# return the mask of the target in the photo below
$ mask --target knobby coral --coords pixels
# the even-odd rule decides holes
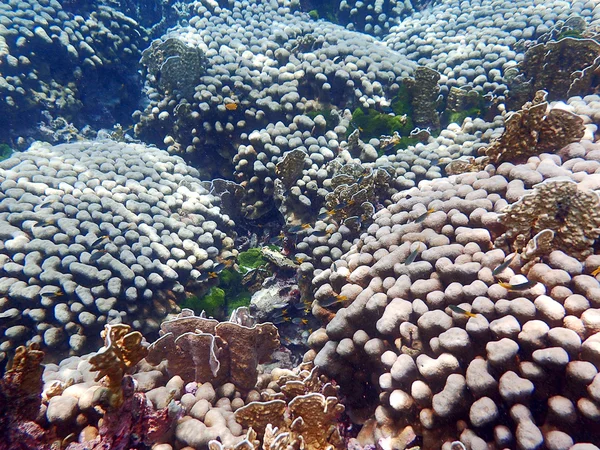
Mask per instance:
[[[600,198],[595,191],[580,188],[578,184],[569,179],[546,181],[535,186],[533,192],[524,196],[517,202],[507,207],[500,216],[499,221],[508,229],[500,238],[498,244],[505,242],[510,243],[516,250],[533,253],[539,257],[541,247],[554,250],[561,250],[570,255],[577,258],[584,258],[593,252],[592,244],[600,235]],[[547,242],[550,238],[552,245],[541,245],[542,241]]]
[[[99,428],[99,433],[93,440],[80,443],[71,443],[66,450],[125,450],[133,448],[146,448],[154,443],[169,430],[178,413],[178,407],[173,403],[167,407],[157,411],[143,393],[135,393],[135,385],[132,377],[127,375],[121,380],[122,402],[120,407],[106,412]]]

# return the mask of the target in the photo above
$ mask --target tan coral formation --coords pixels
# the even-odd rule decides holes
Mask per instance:
[[[501,241],[508,241],[516,251],[523,251],[527,261],[534,256],[541,256],[553,250],[560,250],[579,259],[584,258],[592,253],[594,241],[600,236],[600,198],[595,191],[579,187],[577,183],[571,180],[549,180],[534,186],[534,191],[507,207],[498,218],[507,232],[501,237]],[[539,238],[544,238],[545,253],[540,247]],[[545,231],[545,236],[538,235]]]
[[[113,325],[107,324],[101,334],[104,339],[104,345],[95,355],[90,358],[90,363],[93,370],[98,371],[95,381],[99,381],[105,378],[109,397],[109,406],[113,408],[117,408],[123,403],[123,395],[121,387],[124,375],[130,370],[147,355],[148,351],[147,347],[142,344],[143,337],[139,331],[132,331],[130,326],[123,324],[117,324]]]
[[[576,115],[567,111],[555,108],[548,111],[547,95],[546,91],[538,91],[532,101],[525,104],[520,111],[510,113],[505,120],[505,128],[502,136],[484,149],[484,153],[492,163],[498,164],[504,161],[516,162],[541,153],[555,151],[570,143],[579,141],[583,137],[585,130],[582,119]]]
[[[257,365],[268,361],[273,351],[279,347],[279,337],[277,329],[272,323],[257,324],[250,327],[234,322],[222,322],[194,315],[191,310],[185,309],[176,318],[165,322],[161,325],[161,337],[150,346],[147,361],[152,364],[158,364],[163,360],[168,360],[168,370],[171,375],[180,375],[185,382],[210,382],[218,384],[231,381],[239,390],[248,391],[255,387],[258,375]]]
[[[568,98],[577,95],[582,95],[589,92],[591,84],[591,77],[600,62],[600,44],[592,39],[585,39],[566,37],[557,41],[552,41],[536,45],[528,49],[525,53],[524,60],[520,63],[519,67],[531,81],[531,88],[535,91],[541,89],[547,90],[556,99]]]
[[[236,410],[235,417],[238,422],[249,429],[246,439],[235,446],[225,447],[213,440],[209,445],[210,450],[237,449],[242,448],[283,450],[288,449],[325,450],[342,449],[344,443],[338,428],[338,421],[345,408],[339,401],[337,396],[338,390],[322,376],[318,369],[309,365],[297,373],[280,370],[274,378],[282,393],[273,395],[281,398],[259,402],[252,402]]]
[[[420,183],[419,187],[394,195],[392,204],[377,212],[372,223],[352,248],[329,268],[313,276],[314,311],[320,308],[323,326],[308,338],[312,349],[304,356],[339,383],[350,420],[364,425],[358,437],[360,444],[396,448],[410,447],[416,435],[422,438],[422,448],[450,448],[451,442],[460,440],[466,448],[521,448],[552,447],[558,438],[571,445],[595,440],[600,408],[595,390],[599,382],[600,285],[595,277],[600,260],[592,245],[599,232],[597,186],[597,144],[586,143],[561,151],[561,156],[547,153],[530,157],[527,164],[505,163],[478,171]],[[524,236],[518,250],[526,252],[534,263],[525,269],[520,258],[510,259],[511,246],[494,247],[494,240],[512,227]],[[497,218],[500,213],[525,195],[536,200],[514,209],[529,216]],[[538,283],[526,289],[509,289],[504,286],[519,285],[525,276]],[[552,179],[558,173],[570,174],[577,182]],[[418,243],[421,249],[409,265],[407,259]],[[573,154],[583,162],[573,170],[574,159]],[[506,260],[509,266],[493,273]],[[533,192],[525,188],[538,184]]]

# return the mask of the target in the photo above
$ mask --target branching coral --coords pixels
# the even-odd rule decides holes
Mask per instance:
[[[168,360],[168,370],[171,375],[179,375],[187,382],[210,382],[217,384],[229,381],[235,384],[238,389],[246,391],[254,388],[257,380],[257,365],[268,361],[272,352],[279,347],[279,338],[277,328],[271,323],[258,324],[251,327],[243,325],[238,320],[219,323],[215,320],[193,315],[193,311],[185,310],[176,318],[163,323],[161,327],[162,336],[150,346],[147,362],[158,365],[162,360]],[[235,311],[231,319],[240,316]]]
[[[570,143],[578,141],[584,136],[585,128],[581,118],[567,111],[559,109],[552,109],[547,112],[548,104],[546,100],[547,92],[538,90],[532,102],[524,104],[522,110],[512,113],[507,117],[503,134],[489,146],[484,149],[484,153],[492,163],[498,164],[504,161],[515,162],[543,152],[550,152],[561,148]]]
[[[50,449],[51,434],[34,421],[38,415],[41,403],[42,379],[43,366],[41,364],[44,354],[35,343],[27,347],[21,346],[17,348],[11,366],[5,373],[0,383],[0,449],[23,450],[35,448],[43,450]]]
[[[99,390],[99,392],[108,396],[108,406],[111,408],[118,408],[122,405],[123,399],[123,393],[121,388],[126,372],[133,367],[147,355],[148,351],[142,343],[143,338],[140,332],[137,331],[131,332],[131,327],[123,324],[118,324],[114,325],[106,325],[101,334],[105,341],[104,346],[93,356],[89,360],[93,369],[99,371],[96,377],[96,382],[104,378],[106,383],[108,392]]]
[[[577,184],[570,180],[546,181],[535,186],[535,191],[524,196],[517,202],[507,207],[500,217],[500,221],[507,229],[506,233],[500,237],[500,242],[509,242],[516,250],[528,252],[538,257],[542,247],[549,249],[548,241],[550,238],[552,250],[561,250],[570,255],[577,258],[583,258],[592,253],[594,241],[600,236],[600,198],[596,192],[579,188]],[[533,239],[534,243],[528,244]],[[554,233],[552,237],[550,231]]]

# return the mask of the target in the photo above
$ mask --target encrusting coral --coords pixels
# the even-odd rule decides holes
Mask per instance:
[[[533,240],[545,238],[547,250],[561,250],[567,254],[576,258],[581,259],[593,253],[593,243],[600,235],[600,196],[594,191],[581,188],[577,183],[571,180],[549,180],[534,186],[533,192],[524,196],[518,201],[510,205],[500,214],[499,219],[502,224],[507,230],[495,244],[509,243],[512,248],[518,252],[537,249],[536,256],[540,256],[540,244],[535,242],[528,244]],[[553,233],[551,237],[546,229]],[[546,236],[540,236],[544,231]]]

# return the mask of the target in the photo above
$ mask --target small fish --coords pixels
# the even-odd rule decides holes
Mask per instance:
[[[306,224],[302,224],[293,226],[288,229],[288,232],[291,233],[297,233],[303,230],[311,228],[311,225],[307,223]]]
[[[312,232],[311,235],[317,237],[323,237],[328,236],[332,233],[330,231],[324,230],[316,230]]]
[[[600,275],[600,265],[599,267],[592,272],[591,271],[591,276],[595,276],[594,277],[598,275],[599,273]]]
[[[230,255],[221,259],[223,259],[223,261],[232,261],[236,259],[236,256],[232,254],[233,255]]]
[[[103,256],[107,253],[107,250],[103,249],[96,249],[92,254],[89,261],[91,262],[89,263],[95,263]]]
[[[54,298],[59,297],[65,295],[63,291],[62,290],[59,290],[55,291],[47,291],[40,294],[40,296],[47,298]]]
[[[305,260],[305,258],[299,257],[295,257],[294,260],[297,264],[302,264]]]
[[[307,325],[308,323],[308,319],[304,318],[297,317],[292,319],[292,323],[298,325]]]
[[[103,235],[98,238],[91,244],[91,248],[95,248],[99,247],[101,243],[105,240],[109,238],[109,235]]]
[[[355,122],[350,122],[351,126],[356,130],[359,130],[359,132],[363,132],[364,131],[362,127],[358,126]]]
[[[335,206],[334,205],[333,211],[337,212],[345,208],[350,205],[350,202],[340,202],[340,203]]]
[[[496,276],[504,271],[510,264],[514,259],[517,253],[513,253],[511,257],[507,259],[502,263],[495,268],[493,270],[491,275]]]
[[[234,102],[229,102],[231,103],[225,103],[225,108],[229,111],[234,111],[238,109],[238,104]]]
[[[499,282],[498,284],[504,288],[508,290],[525,290],[530,288],[536,285],[538,283],[535,281],[531,280],[527,280],[527,281],[520,283],[516,284],[512,284],[505,282]]]
[[[299,303],[294,303],[292,304],[293,308],[297,310],[302,311],[305,309],[305,305],[304,302],[297,302]]]
[[[407,266],[414,262],[419,252],[420,248],[420,246],[419,246],[410,253],[404,263]]]
[[[44,226],[48,226],[53,225],[56,223],[56,219],[51,217],[50,218],[46,218],[42,219],[43,218],[35,219],[34,220],[35,222]]]
[[[362,225],[362,217],[360,216],[352,216],[345,219],[344,219],[342,223],[345,225],[350,223],[354,223],[359,229]]]
[[[221,272],[227,267],[226,264],[222,263],[217,263],[213,268],[212,272],[208,272],[210,273],[214,273],[217,274]]]
[[[422,223],[431,213],[435,211],[435,209],[433,208],[429,208],[426,212],[421,215],[414,220],[414,223]]]
[[[349,299],[346,296],[342,295],[336,294],[329,299],[321,302],[320,300],[319,304],[323,307],[328,307],[340,302],[343,302]]]
[[[282,231],[279,235],[271,237],[269,240],[269,243],[272,244],[278,244],[282,242],[285,237],[285,235]]]
[[[449,308],[455,313],[464,315],[470,318],[474,318],[477,317],[477,314],[466,310],[455,305],[449,305]]]
[[[322,213],[317,216],[317,220],[325,220],[334,214],[336,212],[333,210],[329,210]]]
[[[203,272],[195,279],[198,281],[203,282],[213,278],[215,278],[218,276],[217,273],[213,272]]]

